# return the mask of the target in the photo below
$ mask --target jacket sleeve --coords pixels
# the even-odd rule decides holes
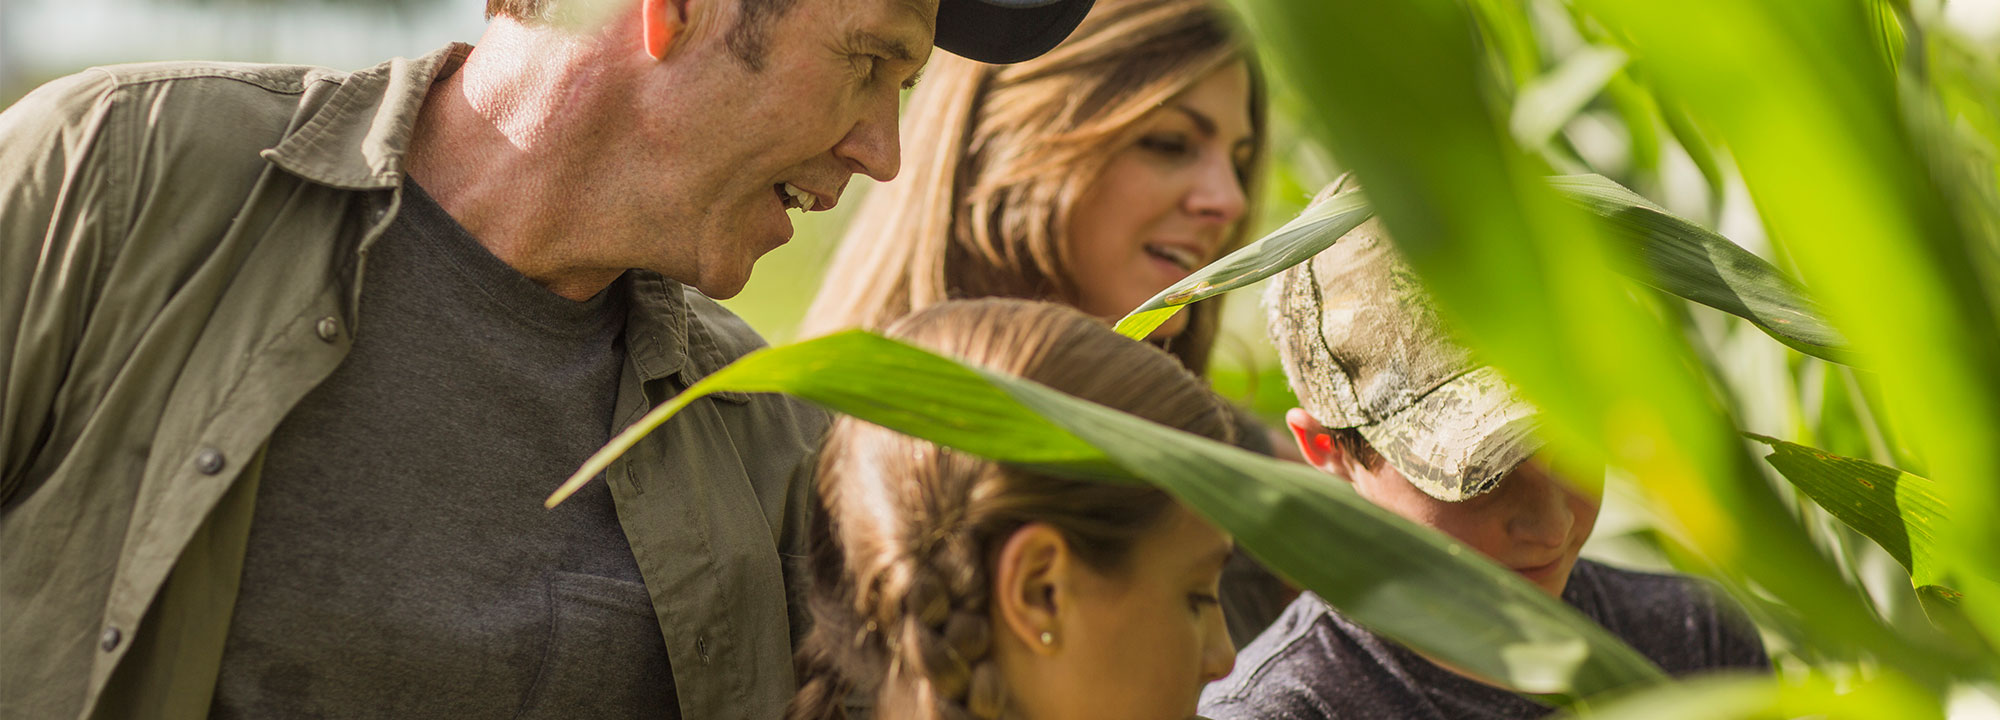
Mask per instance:
[[[55,413],[82,330],[90,315],[106,269],[120,250],[130,209],[131,173],[110,160],[114,152],[105,136],[116,84],[110,74],[94,70],[54,81],[32,92],[0,114],[0,511],[13,506],[35,483],[29,476],[55,425]]]

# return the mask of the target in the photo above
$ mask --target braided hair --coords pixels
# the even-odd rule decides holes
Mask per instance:
[[[1007,690],[991,654],[994,632],[989,621],[991,558],[1014,531],[1033,522],[1051,525],[1084,563],[1105,573],[1121,569],[1133,544],[1172,507],[1173,499],[1151,487],[1060,479],[994,463],[850,418],[835,423],[818,467],[809,607],[816,623],[796,655],[801,687],[786,714],[793,719],[844,718],[846,702],[872,699],[881,717],[932,719],[999,718],[1007,705]],[[1062,305],[1016,300],[951,301],[922,310],[890,326],[888,335],[988,368],[1017,375],[1140,417],[1226,442],[1234,430],[1224,405],[1169,354],[1115,334],[1100,322]]]

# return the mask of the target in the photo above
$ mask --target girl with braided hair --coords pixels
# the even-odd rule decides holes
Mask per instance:
[[[841,418],[830,433],[818,470],[810,606],[816,624],[798,651],[801,688],[786,714],[793,719],[842,718],[848,701],[874,706],[876,717],[901,719],[1020,718],[1184,718],[1193,714],[1202,685],[1227,675],[1236,655],[1218,605],[1216,584],[1233,545],[1227,536],[1158,489],[1063,479],[987,461],[850,418]],[[1158,349],[1123,338],[1077,310],[1047,303],[990,299],[937,304],[890,325],[886,334],[942,354],[1030,380],[1165,425],[1227,443],[1234,428],[1226,408],[1174,359]]]

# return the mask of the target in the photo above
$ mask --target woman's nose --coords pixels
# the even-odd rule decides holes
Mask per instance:
[[[1198,174],[1187,198],[1187,208],[1190,213],[1221,225],[1228,225],[1242,218],[1247,208],[1247,197],[1235,163],[1227,157],[1204,159],[1196,171]]]

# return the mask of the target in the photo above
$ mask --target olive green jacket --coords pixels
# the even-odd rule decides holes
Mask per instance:
[[[369,319],[356,314],[369,249],[400,208],[403,152],[430,84],[457,68],[471,48],[458,44],[414,61],[398,59],[354,74],[307,67],[176,63],[99,68],[53,82],[0,113],[0,656],[0,718],[202,718],[207,713],[237,590],[263,452],[275,427],[342,359]],[[822,414],[779,396],[722,395],[690,406],[604,473],[654,605],[685,718],[776,718],[794,687],[789,653],[804,614],[787,590],[803,579],[807,462],[826,424]],[[637,271],[616,414],[621,427],[700,377],[762,344],[753,331],[715,303],[659,275]]]

